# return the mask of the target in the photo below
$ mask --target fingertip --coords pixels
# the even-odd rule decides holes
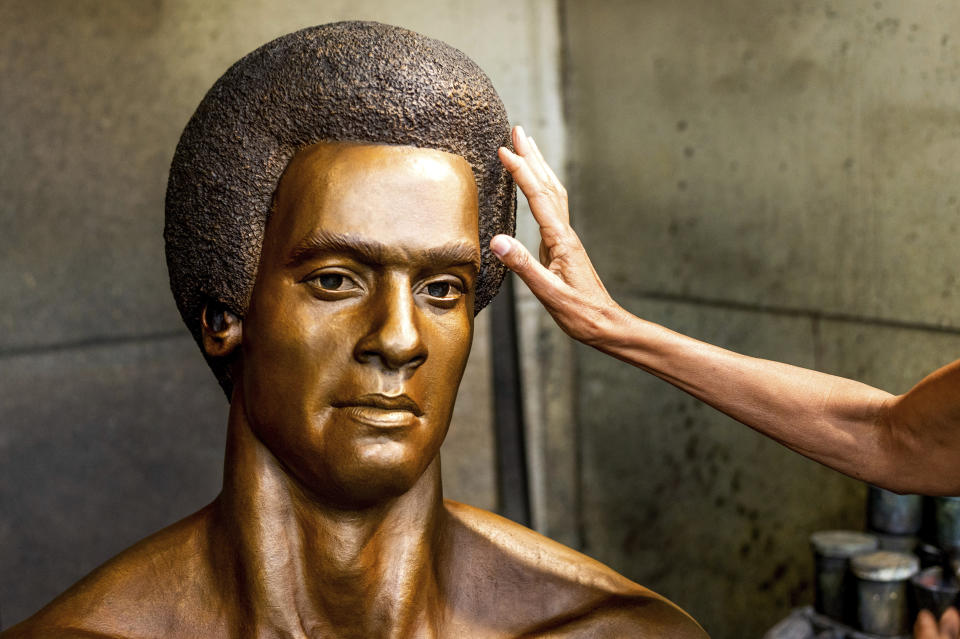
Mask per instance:
[[[516,125],[513,130],[513,143],[516,153],[520,155],[524,155],[529,152],[530,149],[528,143],[529,138],[521,125]]]
[[[956,608],[951,606],[942,614],[940,621],[940,626],[941,632],[945,632],[952,636],[956,636],[960,631],[960,615]]]
[[[512,174],[516,171],[520,164],[520,157],[506,147],[500,147],[498,150],[498,158],[502,165]]]
[[[915,633],[919,635],[920,633],[933,631],[936,632],[937,625],[936,620],[930,611],[924,609],[919,611],[914,627],[915,629]]]
[[[493,253],[500,259],[502,259],[508,255],[512,249],[512,245],[511,240],[508,236],[500,234],[493,237],[490,242],[490,247]]]

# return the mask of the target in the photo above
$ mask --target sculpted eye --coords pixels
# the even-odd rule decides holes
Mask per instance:
[[[444,305],[455,303],[464,293],[464,286],[459,278],[452,276],[444,276],[432,280],[425,283],[420,290],[422,294],[424,294],[430,299],[431,303]]]
[[[334,292],[341,293],[353,291],[359,288],[355,280],[348,275],[337,271],[322,271],[311,274],[307,277],[303,281],[318,291],[323,292]]]
[[[339,274],[322,274],[317,277],[314,280],[320,287],[325,289],[334,290],[341,288],[344,281],[344,276]]]
[[[451,287],[450,282],[433,282],[427,285],[427,290],[428,294],[434,297],[446,297],[450,291]]]

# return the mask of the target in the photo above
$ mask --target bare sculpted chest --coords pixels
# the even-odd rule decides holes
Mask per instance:
[[[503,639],[523,637],[644,637],[701,638],[707,636],[692,619],[673,604],[581,554],[487,512],[446,501],[443,519],[443,542],[438,551],[437,597],[405,624],[407,628],[382,629],[382,637]],[[211,506],[139,543],[81,581],[30,620],[0,635],[4,639],[43,637],[193,639],[200,637],[231,639],[288,636],[273,629],[281,619],[251,618],[237,611],[237,593],[216,567],[230,549],[219,541]],[[343,627],[335,629],[322,622],[310,623],[304,614],[299,637],[368,638],[369,632],[357,633]],[[267,578],[262,585],[266,591],[272,586]]]

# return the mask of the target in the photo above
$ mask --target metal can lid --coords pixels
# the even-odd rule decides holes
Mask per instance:
[[[887,551],[880,551],[858,556],[851,559],[851,570],[860,579],[872,581],[889,582],[906,580],[919,571],[919,561],[917,557],[911,554]]]
[[[878,550],[878,541],[875,536],[860,532],[844,530],[829,530],[814,532],[810,538],[811,545],[816,553],[827,557],[846,558]]]

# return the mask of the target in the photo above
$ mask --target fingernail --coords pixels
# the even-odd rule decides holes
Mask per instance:
[[[521,139],[525,139],[527,137],[525,132],[522,127],[523,126],[517,125],[516,129],[518,134],[521,138]]]
[[[501,258],[508,254],[511,248],[509,240],[504,236],[499,235],[492,238],[490,245],[491,249],[498,258]]]

